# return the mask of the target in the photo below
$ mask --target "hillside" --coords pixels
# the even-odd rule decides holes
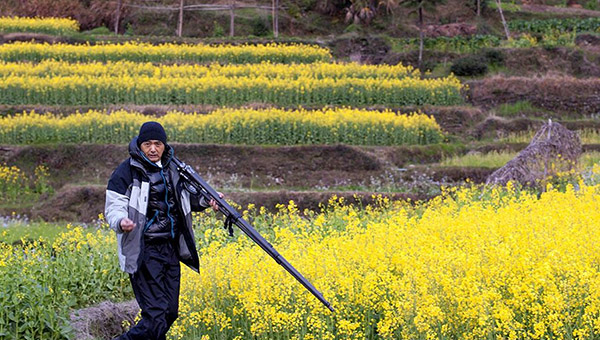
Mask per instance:
[[[271,208],[284,201],[296,200],[302,208],[316,208],[332,194],[351,198],[358,193],[366,203],[372,194],[383,194],[398,198],[427,199],[439,193],[441,185],[456,185],[468,180],[480,183],[504,162],[499,159],[484,165],[484,157],[509,157],[525,147],[535,131],[549,118],[583,134],[586,157],[594,159],[600,142],[597,116],[600,111],[600,37],[592,30],[600,24],[593,21],[599,14],[590,3],[570,3],[569,7],[530,3],[506,5],[505,15],[512,28],[513,40],[504,41],[498,11],[484,3],[479,17],[470,5],[460,1],[447,1],[425,12],[425,48],[421,65],[425,78],[447,77],[450,73],[466,72],[458,77],[463,86],[461,104],[450,106],[420,105],[352,105],[373,110],[387,109],[401,113],[420,111],[433,116],[445,134],[445,144],[418,146],[320,145],[178,145],[181,154],[216,186],[243,206],[251,202]],[[131,6],[123,13],[121,35],[109,34],[115,12],[109,2],[64,0],[61,6],[40,0],[37,7],[8,1],[0,10],[5,14],[66,16],[72,12],[78,15],[81,32],[58,35],[24,32],[0,32],[0,45],[34,40],[54,44],[98,44],[141,40],[150,43],[225,43],[229,44],[302,43],[320,46],[330,51],[334,62],[356,62],[363,64],[419,66],[416,17],[413,10],[400,6],[387,10],[379,7],[369,22],[346,23],[343,12],[353,3],[309,1],[300,3],[282,1],[280,38],[275,39],[272,35],[268,11],[244,8],[236,18],[236,38],[227,38],[228,13],[192,12],[185,14],[183,37],[172,36],[178,21],[174,12],[159,12],[135,7],[149,2],[124,1]],[[37,202],[3,204],[0,210],[5,215],[15,212],[45,219],[93,220],[102,209],[103,188],[110,172],[126,154],[124,145],[59,145],[3,145],[0,150],[0,163],[17,166],[30,175],[40,163],[47,166],[52,194],[43,194]],[[112,103],[103,105],[15,104],[0,101],[0,116],[11,117],[24,111],[49,112],[65,115],[95,109],[113,111],[122,109],[139,112],[151,117],[160,117],[169,111],[209,113],[220,105],[204,105]],[[257,101],[246,103],[228,103],[229,107],[273,108],[281,105]],[[295,103],[282,107],[316,109],[327,105]],[[568,31],[573,19],[587,26],[581,31]],[[258,3],[238,1],[240,7]],[[465,163],[473,154],[480,159]],[[163,6],[174,6],[174,2],[163,1]]]
[[[361,0],[280,0],[278,38],[272,30],[270,1],[120,0],[6,0],[0,3],[0,238],[0,304],[0,339],[111,339],[131,326],[138,306],[123,302],[133,298],[128,279],[117,266],[113,231],[102,217],[107,181],[116,167],[128,157],[128,144],[146,120],[162,123],[176,154],[230,201],[267,241],[306,274],[336,308],[336,315],[314,305],[319,302],[289,285],[292,280],[239,231],[230,237],[221,229],[223,214],[193,214],[193,235],[198,243],[200,275],[183,269],[179,317],[167,339],[394,339],[535,338],[598,339],[598,298],[598,200],[600,172],[600,24],[597,0],[497,2],[425,1],[422,42],[419,38],[417,2]],[[219,6],[235,4],[235,37],[228,37],[231,16]],[[176,35],[179,4],[184,5],[181,37]],[[489,183],[490,175],[509,167],[500,181]],[[510,32],[507,38],[496,6],[500,6]],[[118,17],[118,34],[111,33]]]

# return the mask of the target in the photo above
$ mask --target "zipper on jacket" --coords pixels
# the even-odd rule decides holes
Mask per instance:
[[[161,168],[160,171],[161,176],[163,180],[165,187],[165,202],[167,206],[167,216],[169,219],[171,226],[171,236],[173,240],[175,238],[174,229],[174,223],[173,219],[170,214],[170,206],[168,200],[168,185],[166,179],[164,175],[163,168]]]
[[[156,210],[154,215],[146,224],[144,228],[144,233],[146,232],[149,227],[154,221],[158,215],[158,210]]]

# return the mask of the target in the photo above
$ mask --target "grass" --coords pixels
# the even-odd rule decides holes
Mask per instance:
[[[499,142],[514,143],[530,143],[536,131],[527,131],[512,133],[504,138],[500,139]],[[582,144],[600,144],[600,131],[595,129],[587,128],[578,131]]]
[[[427,76],[430,76],[434,78],[439,77],[445,77],[449,75],[450,71],[451,63],[447,62],[443,62],[441,63],[437,63],[434,67],[430,72],[431,73]]]
[[[517,12],[521,11],[521,6],[513,2],[502,2],[501,5],[503,12]],[[487,7],[492,10],[497,10],[497,5],[495,1],[488,1],[487,3]]]
[[[596,164],[600,164],[600,152],[596,151],[591,151],[593,152],[588,152],[583,154],[580,158],[580,167],[583,169],[591,168],[592,167]]]
[[[494,63],[488,63],[488,71],[486,74],[487,76],[499,74],[508,74],[510,70],[509,70],[506,66]]]
[[[518,154],[514,152],[501,152],[493,151],[485,154],[477,153],[470,153],[465,155],[449,157],[444,159],[440,163],[441,166],[454,167],[474,167],[497,168],[501,167]]]
[[[44,222],[30,222],[25,219],[21,219],[16,216],[0,218],[0,242],[3,242],[11,244],[23,240],[37,240],[40,238],[52,242],[60,234],[68,230],[64,223],[63,224]]]
[[[506,104],[502,104],[495,108],[495,112],[498,116],[507,117],[514,117],[522,115],[526,115],[534,113],[537,113],[541,111],[546,111],[546,110],[539,108],[535,106],[530,102],[526,100],[518,101],[514,103]]]
[[[509,161],[517,156],[518,152],[501,152],[493,151],[487,154],[475,153],[445,158],[440,164],[441,166],[464,167],[474,167],[499,168],[505,165]],[[591,152],[588,152],[581,154],[579,167],[582,169],[590,168],[595,164],[600,164],[600,152],[595,151]]]

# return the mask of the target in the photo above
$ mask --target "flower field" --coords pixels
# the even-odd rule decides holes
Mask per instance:
[[[555,190],[551,188],[541,196],[511,187],[483,191],[474,187],[447,191],[441,196],[427,203],[393,203],[383,199],[374,206],[363,208],[345,205],[333,197],[325,211],[300,213],[293,203],[282,205],[276,214],[250,207],[244,213],[275,247],[322,292],[337,311],[331,313],[243,234],[229,238],[223,230],[213,227],[219,222],[213,217],[196,214],[197,235],[201,254],[201,273],[183,270],[180,317],[169,334],[169,339],[197,339],[203,336],[213,339],[503,339],[596,339],[600,333],[600,281],[599,216],[600,187],[581,183],[578,189]],[[57,340],[69,331],[64,327],[67,309],[104,298],[130,296],[124,276],[120,275],[114,257],[114,234],[103,229],[84,235],[81,227],[71,227],[54,241],[41,240],[16,246],[1,244],[0,279],[3,289],[0,317],[0,333],[16,339],[18,335]]]
[[[182,143],[207,143],[261,145],[333,144],[340,143],[359,145],[393,145],[437,143],[443,141],[443,133],[433,118],[417,112],[406,115],[398,115],[390,111],[372,111],[339,108],[319,110],[299,110],[289,111],[278,109],[255,110],[247,109],[220,109],[207,114],[187,114],[179,112],[172,112],[156,119],[166,128],[170,141]],[[104,143],[127,144],[147,117],[139,113],[123,111],[119,111],[108,114],[95,111],[84,113],[76,113],[63,117],[30,113],[0,118],[0,143],[7,144],[56,143]]]
[[[409,66],[397,65],[365,65],[354,63],[335,63],[317,62],[309,64],[279,64],[268,62],[240,64],[220,64],[216,63],[207,65],[197,64],[153,64],[149,62],[135,62],[127,61],[74,63],[51,60],[45,60],[38,63],[22,62],[0,62],[0,76],[4,78],[11,76],[18,77],[38,77],[42,78],[63,77],[74,75],[87,78],[104,76],[113,77],[125,76],[134,77],[175,78],[200,77],[214,77],[235,78],[246,77],[251,78],[264,77],[270,79],[294,79],[303,78],[326,79],[334,79],[338,80],[351,78],[364,79],[381,79],[388,80],[420,77],[418,71]]]
[[[145,43],[131,42],[120,44],[75,45],[65,44],[45,44],[25,42],[16,42],[11,44],[0,45],[0,59],[7,61],[27,61],[38,62],[48,59],[52,59],[72,62],[109,61],[125,60],[139,62],[186,62],[201,63],[220,62],[241,64],[248,63],[259,63],[263,61],[270,61],[276,63],[309,63],[321,61],[330,61],[331,55],[327,49],[312,45],[292,44],[240,45],[205,45],[167,44],[153,45]]]
[[[0,17],[0,33],[23,32],[29,32],[53,34],[62,35],[75,33],[79,31],[79,23],[75,20],[64,18],[37,18],[15,17]]]
[[[129,63],[105,64],[73,64],[62,62],[48,62],[38,65],[5,63],[0,65],[0,102],[11,105],[42,104],[82,105],[135,104],[191,104],[238,105],[257,102],[268,103],[282,106],[299,105],[344,105],[348,106],[385,105],[401,106],[410,105],[452,105],[462,103],[461,90],[463,85],[454,77],[422,79],[408,67],[384,67],[348,65],[298,64],[270,64],[246,65],[241,67],[221,66],[171,66],[133,65]]]
[[[560,98],[534,101],[524,89],[517,96],[507,95],[502,76],[456,77],[447,69],[465,53],[498,58],[488,72],[509,72],[524,52],[503,49],[540,36],[504,40],[490,31],[485,35],[427,38],[423,63],[434,67],[426,72],[410,66],[350,62],[357,59],[375,63],[400,60],[415,63],[417,40],[404,35],[387,37],[396,45],[389,54],[385,37],[373,36],[373,44],[356,31],[340,37],[315,39],[306,44],[263,42],[288,40],[257,37],[240,44],[236,39],[183,37],[171,40],[165,36],[131,38],[131,32],[121,35],[80,32],[77,22],[69,19],[0,17],[0,33],[35,32],[62,36],[41,37],[54,44],[2,41],[0,52],[0,340],[80,338],[73,315],[107,300],[117,303],[134,299],[128,276],[119,269],[116,237],[101,216],[108,174],[127,156],[127,145],[149,119],[161,123],[177,153],[229,199],[255,203],[237,209],[333,305],[333,314],[239,229],[232,238],[222,228],[222,216],[211,211],[192,215],[200,262],[199,274],[182,265],[179,316],[167,335],[168,340],[397,340],[503,340],[600,339],[600,145],[587,145],[576,170],[538,182],[539,188],[480,185],[492,170],[512,160],[522,147],[533,137],[533,129],[547,119],[579,126],[583,144],[598,144],[597,100],[563,85],[565,79],[538,89],[559,88],[583,94],[572,97],[593,114],[580,124],[568,120],[582,117],[552,112],[552,105],[564,104]],[[596,32],[599,20],[518,20],[509,16],[512,30],[548,35],[577,28]],[[567,33],[573,42],[545,54],[543,60],[565,55],[564,64],[581,72],[595,72],[593,51],[570,53],[577,33]],[[85,333],[97,338],[111,338],[131,324],[125,319],[103,328],[109,318],[99,317]],[[513,111],[498,119],[498,103],[516,98],[529,105],[529,111],[514,103]],[[225,41],[231,44],[205,44],[200,41]],[[69,217],[86,215],[85,224]],[[587,84],[596,76],[576,78]],[[516,80],[535,79],[517,73]],[[85,41],[74,45],[60,41]]]

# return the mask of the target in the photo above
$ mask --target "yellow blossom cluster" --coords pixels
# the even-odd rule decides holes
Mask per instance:
[[[597,339],[600,335],[600,256],[600,187],[579,183],[576,190],[572,185],[558,191],[550,187],[541,195],[512,187],[488,189],[472,188],[448,189],[440,196],[428,202],[393,202],[380,197],[374,205],[363,208],[349,205],[334,197],[323,211],[299,211],[295,204],[279,205],[279,212],[272,213],[250,206],[241,212],[268,241],[329,300],[336,310],[333,314],[239,230],[232,239],[217,224],[221,223],[215,215],[196,214],[194,220],[200,256],[200,274],[183,267],[179,317],[169,333],[169,339],[513,339]],[[0,304],[0,329],[11,338],[61,339],[69,335],[66,326],[70,309],[83,307],[103,300],[132,298],[127,277],[118,270],[114,232],[104,229],[90,230],[68,225],[65,232],[54,239],[25,240],[13,245],[0,242]]]
[[[60,105],[100,105],[124,103],[139,104],[207,104],[225,106],[253,103],[269,103],[282,106],[301,105],[350,105],[354,106],[381,105],[403,106],[408,105],[455,105],[463,102],[461,94],[462,84],[455,76],[422,79],[416,76],[407,76],[406,68],[362,67],[353,64],[325,65],[321,73],[312,71],[313,65],[293,65],[273,64],[251,65],[242,68],[272,69],[265,73],[251,71],[248,75],[233,75],[223,74],[219,71],[196,74],[193,67],[181,67],[159,66],[153,74],[129,74],[136,70],[125,64],[110,65],[110,72],[104,73],[105,66],[96,63],[91,69],[60,62],[47,74],[19,74],[13,71],[0,72],[0,102],[13,105],[37,104]],[[0,65],[11,69],[32,67],[26,64],[16,67],[8,63]],[[354,76],[353,70],[357,68],[367,70],[364,75]],[[390,78],[385,72],[400,73]],[[384,75],[380,77],[377,70],[384,70]],[[75,69],[79,70],[82,74],[70,72]],[[65,67],[68,71],[62,72],[60,67]],[[177,72],[184,69],[184,75]]]
[[[16,166],[9,166],[5,164],[0,164],[0,203],[13,203],[24,202],[41,193],[50,191],[51,190],[47,183],[49,175],[48,170],[45,166],[41,165],[35,168],[33,176],[28,176],[23,170]]]
[[[21,181],[26,180],[26,177],[22,171],[22,170],[15,166],[8,166],[4,164],[0,166],[0,183],[7,184],[12,184],[17,183]]]
[[[0,33],[21,32],[32,32],[39,33],[56,34],[60,35],[76,33],[79,29],[79,23],[75,20],[67,18],[57,18],[47,17],[43,18],[37,17],[33,18],[27,17],[0,17]]]
[[[444,137],[440,127],[433,118],[419,112],[407,114],[398,114],[388,110],[382,111],[374,111],[346,108],[316,110],[250,109],[219,109],[208,114],[171,112],[155,119],[164,125],[171,142],[192,143],[263,144],[282,145],[309,144],[331,144],[340,143],[360,145],[380,145],[425,144],[441,142]],[[37,114],[33,112],[0,118],[0,143],[13,144],[54,142],[69,143],[128,143],[136,135],[138,127],[149,118],[141,113],[119,110],[109,114],[97,111],[79,112],[62,117],[49,114]]]
[[[427,203],[416,204],[383,202],[379,207],[362,209],[334,204],[325,212],[301,214],[292,203],[276,214],[251,213],[255,224],[280,253],[318,288],[337,310],[332,314],[284,270],[242,234],[229,240],[223,231],[214,229],[212,219],[203,222],[198,233],[201,245],[200,274],[183,269],[180,317],[170,332],[171,339],[192,339],[207,335],[212,339],[418,339],[597,339],[600,335],[600,210],[600,188],[581,184],[576,192],[572,186],[561,192],[550,188],[540,196],[510,187],[485,191],[469,188],[445,191],[443,195]]]
[[[8,62],[0,61],[0,77],[16,76],[21,77],[63,77],[73,75],[89,78],[104,76],[115,77],[147,77],[160,78],[215,77],[238,78],[243,77],[252,78],[265,77],[269,79],[288,79],[309,78],[322,79],[331,78],[335,79],[354,78],[401,79],[407,77],[419,77],[419,72],[410,66],[396,65],[364,65],[356,63],[340,63],[316,62],[309,64],[282,64],[272,63],[267,61],[255,64],[220,64],[216,63],[207,65],[197,64],[155,64],[148,62],[135,62],[129,61],[72,63],[48,59],[38,63],[24,62]]]
[[[23,190],[27,190],[28,186],[28,180],[26,176],[21,169],[15,166],[8,166],[4,164],[0,164],[0,202],[6,203],[9,202],[13,202],[21,195]]]
[[[82,44],[78,45],[68,44],[53,44],[26,42],[17,42],[9,44],[0,45],[0,59],[7,61],[32,61],[37,62],[46,59],[53,59],[73,62],[110,61],[126,60],[140,62],[183,62],[206,63],[218,62],[225,63],[255,63],[265,61],[269,61],[277,63],[309,63],[319,61],[329,61],[332,57],[327,49],[315,45],[295,44],[271,44],[215,45],[193,44],[177,44],[167,43],[156,45],[133,41],[120,44]]]

